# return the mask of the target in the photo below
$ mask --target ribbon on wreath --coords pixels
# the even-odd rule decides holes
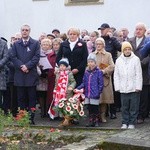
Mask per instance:
[[[80,111],[80,103],[82,103],[85,99],[85,95],[83,94],[84,90],[85,89],[79,89],[81,90],[75,89],[74,92],[75,93],[73,97],[71,98],[75,101],[76,101],[78,107],[78,111]]]
[[[50,106],[48,113],[51,118],[54,119],[55,115],[55,111],[54,111],[53,107],[58,105],[60,99],[61,100],[62,98],[66,98],[67,87],[68,83],[68,71],[60,71],[59,74],[59,76],[56,88],[53,93],[53,100]]]

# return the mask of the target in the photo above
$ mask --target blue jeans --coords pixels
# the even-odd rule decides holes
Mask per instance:
[[[133,125],[135,124],[139,111],[140,96],[140,92],[134,92],[130,93],[121,93],[121,97],[122,111],[122,124]]]

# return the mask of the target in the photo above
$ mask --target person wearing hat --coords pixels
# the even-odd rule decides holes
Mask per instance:
[[[84,75],[82,84],[76,88],[79,89],[84,89],[85,99],[85,100],[84,104],[88,106],[89,116],[89,121],[87,125],[85,126],[90,127],[92,127],[97,126],[97,128],[100,124],[100,120],[99,103],[100,103],[99,99],[103,89],[103,74],[101,70],[97,67],[96,60],[96,55],[92,53],[90,53],[87,59],[88,65],[87,69],[86,70]]]
[[[55,39],[57,37],[53,34],[47,34],[47,38],[51,40]]]
[[[73,96],[73,91],[76,85],[76,82],[72,73],[69,69],[69,62],[67,58],[63,58],[59,61],[58,66],[58,70],[56,72],[55,87],[53,92],[54,106],[55,106],[57,106],[60,99],[64,98],[68,99]],[[56,111],[55,112],[54,116],[49,112],[50,117],[53,119],[60,116],[57,115],[59,115]],[[50,108],[51,110],[51,107],[54,107],[52,106],[50,106]]]
[[[53,29],[52,32],[52,34],[54,34],[56,38],[60,37],[60,31],[57,29]]]
[[[112,35],[111,29],[109,25],[110,24],[104,23],[97,29],[100,30],[101,36],[105,41],[105,49],[106,51],[111,53],[112,55],[112,57],[115,64],[115,62],[118,56],[118,51],[121,51],[121,45],[118,40],[114,37]],[[114,93],[114,104],[110,104],[110,117],[111,119],[115,119],[116,117],[116,108],[119,108],[120,107],[119,103],[120,99],[120,97],[119,93],[115,92]],[[113,83],[113,80],[112,81]]]
[[[114,73],[114,83],[115,91],[117,91],[121,93],[121,97],[122,113],[122,125],[121,129],[133,129],[135,128],[135,124],[139,111],[140,96],[140,92],[142,89],[142,72],[140,59],[132,52],[132,48],[133,49],[130,43],[128,42],[123,42],[122,45],[122,53],[116,61]]]

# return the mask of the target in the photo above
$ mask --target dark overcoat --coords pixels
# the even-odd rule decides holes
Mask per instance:
[[[140,52],[141,50],[144,46],[145,40],[145,36],[144,36],[142,41],[141,42],[137,48],[136,45],[136,37],[130,38],[129,41],[131,44],[132,45],[134,54],[139,57],[141,61],[142,71],[143,81],[143,85],[150,85],[150,81],[148,73],[148,70],[149,58],[150,60],[149,56],[148,56],[144,58],[141,57]]]
[[[88,50],[87,49],[86,43],[80,39],[79,39],[72,51],[71,52],[70,45],[70,44],[68,40],[64,41],[66,42],[61,43],[61,45],[58,53],[56,59],[57,65],[60,60],[60,59],[64,57],[64,58],[68,58],[69,62],[70,67],[71,65],[71,70],[76,69],[78,69],[79,72],[78,73],[74,75],[75,81],[76,79],[77,86],[78,86],[82,83],[82,79],[84,74],[87,63]]]
[[[6,77],[5,64],[7,63],[8,59],[8,50],[7,43],[1,39],[0,40],[0,90],[6,90]]]
[[[24,87],[32,86],[36,86],[38,82],[37,65],[39,61],[40,55],[40,47],[39,42],[31,38],[30,38],[27,44],[25,45],[24,45],[22,40],[20,40],[14,43],[12,47],[12,61],[14,65],[15,69],[14,80],[14,85],[19,86],[26,86]],[[24,73],[21,69],[21,66],[25,64],[29,71],[28,73]]]

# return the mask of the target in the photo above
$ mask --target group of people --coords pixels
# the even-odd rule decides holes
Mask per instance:
[[[89,34],[87,30],[80,30],[76,28],[70,28],[66,34],[64,33],[60,34],[59,30],[55,29],[49,34],[42,33],[39,40],[35,40],[30,37],[30,33],[31,29],[29,25],[22,25],[20,33],[11,38],[11,45],[8,51],[7,44],[4,40],[0,39],[0,91],[1,95],[0,106],[7,115],[9,108],[15,117],[19,109],[27,110],[30,114],[31,124],[34,124],[34,118],[36,105],[37,101],[40,105],[41,111],[41,117],[47,117],[49,109],[53,104],[57,105],[58,101],[62,98],[69,98],[73,95],[73,91],[77,89],[84,89],[85,98],[84,103],[89,113],[87,127],[100,126],[100,122],[107,122],[107,115],[112,119],[117,119],[116,112],[121,110],[122,116],[122,129],[134,129],[136,123],[144,123],[145,118],[149,116],[150,108],[150,60],[149,56],[150,52],[150,41],[148,37],[146,37],[146,27],[144,23],[138,23],[135,28],[134,37],[130,39],[128,36],[129,32],[127,28],[123,28],[117,31],[114,27],[110,27],[108,23],[103,23],[98,29],[98,31],[94,31]],[[60,116],[56,113],[54,117],[55,119]]]

